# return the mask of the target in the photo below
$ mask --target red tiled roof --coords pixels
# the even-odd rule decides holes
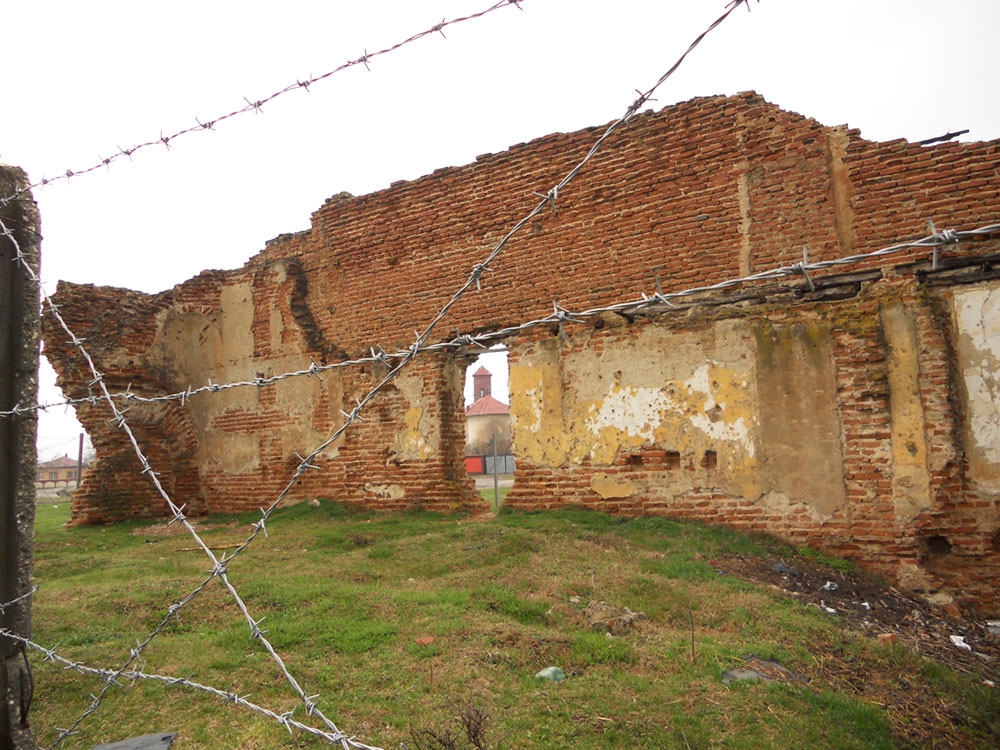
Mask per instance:
[[[480,367],[477,371],[473,373],[474,376],[485,375],[491,375],[490,371],[485,368],[484,366],[480,366]]]
[[[509,406],[499,401],[491,396],[487,395],[479,399],[465,409],[467,417],[473,416],[496,415],[505,415],[509,414]]]
[[[39,468],[51,469],[62,468],[75,468],[77,465],[77,460],[69,458],[66,454],[62,457],[58,458],[39,464]]]

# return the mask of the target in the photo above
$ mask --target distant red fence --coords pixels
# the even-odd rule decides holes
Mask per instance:
[[[501,474],[513,474],[515,470],[515,457],[511,454],[501,454],[494,459],[494,455],[481,455],[465,456],[465,463],[467,474],[471,475],[494,474],[494,462],[496,462],[496,473]]]

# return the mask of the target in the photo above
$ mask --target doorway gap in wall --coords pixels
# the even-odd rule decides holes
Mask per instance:
[[[506,346],[497,345],[484,352],[466,369],[465,378],[466,435],[465,471],[475,480],[477,488],[496,511],[502,503],[503,498],[514,484],[515,460],[512,449],[510,417],[509,375]]]

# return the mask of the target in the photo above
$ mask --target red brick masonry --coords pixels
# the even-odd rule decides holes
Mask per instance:
[[[967,398],[958,365],[959,333],[951,307],[956,288],[997,288],[999,243],[991,238],[942,251],[940,269],[930,270],[928,251],[910,252],[813,277],[854,274],[840,285],[811,294],[800,278],[770,296],[734,289],[731,304],[639,318],[627,325],[588,324],[534,332],[508,341],[513,361],[549,336],[565,347],[621,347],[649,325],[680,332],[706,330],[722,319],[745,318],[756,331],[818,325],[831,344],[846,502],[827,515],[809,512],[808,498],[794,498],[785,513],[721,489],[714,458],[652,444],[605,465],[521,463],[507,504],[523,508],[589,507],[626,515],[666,514],[767,531],[853,558],[927,596],[941,593],[997,611],[1000,540],[996,486],[985,486],[969,468]],[[1000,142],[933,145],[865,142],[856,130],[827,127],[749,95],[701,98],[634,117],[559,197],[557,204],[519,234],[483,279],[483,290],[461,299],[439,331],[440,339],[517,324],[550,313],[554,301],[571,311],[615,303],[653,292],[681,290],[799,261],[807,243],[811,261],[836,258],[924,236],[930,219],[941,229],[969,229],[1000,220]],[[546,137],[365,196],[335,195],[313,214],[310,229],[274,239],[241,270],[207,272],[159,295],[61,283],[55,300],[114,390],[153,395],[205,384],[248,379],[366,354],[371,346],[403,349],[497,242],[591,147],[600,129]],[[369,365],[242,393],[197,395],[190,404],[132,405],[128,418],[168,492],[191,513],[252,510],[269,503],[289,480],[301,454],[342,423],[342,415],[383,373]],[[464,466],[463,372],[477,352],[426,355],[412,365],[408,381],[392,384],[293,494],[294,499],[317,495],[380,508],[454,510],[481,506]],[[916,333],[917,399],[923,415],[931,504],[905,525],[892,498],[900,470],[893,460],[889,349],[881,318],[887,305],[899,304]],[[99,406],[77,410],[98,455],[74,502],[74,522],[95,523],[164,515],[166,508],[139,471],[130,447]],[[91,377],[50,317],[45,319],[45,349],[68,396],[85,396]],[[591,488],[597,473],[639,477],[645,490],[623,498],[604,498]],[[699,473],[690,491],[669,497],[655,488],[688,469]]]

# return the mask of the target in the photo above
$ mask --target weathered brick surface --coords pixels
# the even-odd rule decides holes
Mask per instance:
[[[901,141],[867,143],[853,130],[826,127],[748,94],[698,99],[635,117],[559,197],[555,210],[542,214],[511,242],[476,291],[456,304],[438,334],[497,329],[548,314],[554,301],[571,310],[616,303],[656,290],[675,291],[798,262],[807,243],[811,260],[834,259],[926,235],[929,219],[939,228],[970,228],[1000,219],[1000,142],[918,146]],[[821,515],[801,496],[779,511],[753,497],[724,490],[725,452],[686,453],[674,445],[650,443],[603,465],[584,460],[554,466],[522,459],[509,504],[527,509],[581,505],[619,514],[667,514],[762,530],[858,559],[914,589],[933,595],[940,588],[984,605],[996,601],[1000,553],[995,490],[977,485],[964,458],[967,425],[951,301],[953,283],[925,284],[928,253],[910,251],[849,268],[877,270],[837,300],[805,295],[637,319],[634,324],[536,331],[508,341],[515,361],[545,336],[560,336],[564,352],[621,348],[647,326],[692,331],[738,317],[755,326],[814,326],[830,339],[846,502]],[[241,270],[208,272],[158,295],[62,283],[55,298],[113,389],[149,395],[215,382],[245,380],[365,354],[370,346],[404,348],[503,235],[587,152],[599,130],[549,136],[365,196],[335,195],[313,214],[310,230],[275,238]],[[173,497],[194,512],[257,509],[283,490],[302,454],[327,436],[383,373],[367,366],[265,388],[196,396],[189,405],[131,405],[130,423]],[[364,423],[346,433],[292,491],[292,499],[318,495],[386,509],[480,507],[461,460],[464,437],[461,375],[475,353],[425,356],[367,410]],[[137,471],[131,449],[100,407],[84,406],[78,412],[98,451],[93,470],[74,500],[74,520],[82,524],[164,514],[163,505]],[[894,461],[890,347],[883,317],[900,304],[917,343],[911,359],[924,428],[914,451],[926,449],[926,460],[915,469],[927,484],[927,503],[912,519],[899,509],[903,470]],[[85,395],[90,377],[51,320],[46,323],[46,349],[69,396]],[[596,475],[642,488],[627,497],[603,497],[593,490]],[[941,260],[998,252],[995,240],[942,250]],[[990,285],[997,274],[987,266],[961,283]],[[684,492],[667,492],[688,471]]]

